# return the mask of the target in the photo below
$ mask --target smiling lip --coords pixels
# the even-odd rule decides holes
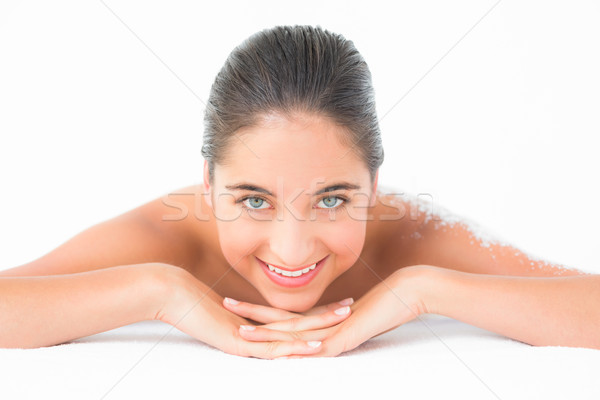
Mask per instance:
[[[313,278],[317,275],[328,256],[327,256],[316,263],[316,267],[312,270],[300,276],[296,277],[287,277],[270,270],[265,262],[257,258],[258,261],[266,275],[275,283],[281,286],[291,288],[303,286],[307,285]],[[284,269],[287,271],[293,271],[291,270]],[[308,267],[314,264],[310,264]],[[300,269],[307,268],[304,267]],[[301,270],[298,269],[294,271]]]
[[[278,265],[268,263],[264,263],[278,268],[280,268],[279,269],[291,272],[300,271],[306,268],[310,267],[315,264],[318,264],[318,262],[316,263],[310,264],[293,270],[282,267]]]

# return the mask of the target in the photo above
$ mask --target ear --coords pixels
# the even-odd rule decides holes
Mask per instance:
[[[206,202],[209,206],[209,207],[213,208],[212,203],[212,199],[211,188],[209,178],[209,168],[208,163],[205,159],[203,169],[203,187],[204,191],[203,192],[206,197]]]
[[[379,168],[376,173],[372,189],[372,195],[370,200],[369,207],[373,207],[376,205],[377,199],[377,190],[378,180]]]

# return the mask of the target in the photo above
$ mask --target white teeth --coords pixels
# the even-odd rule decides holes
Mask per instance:
[[[297,277],[302,275],[316,268],[316,263],[311,266],[303,269],[301,270],[294,271],[290,271],[282,270],[269,264],[267,264],[268,267],[270,271],[273,271],[284,276],[291,277]]]

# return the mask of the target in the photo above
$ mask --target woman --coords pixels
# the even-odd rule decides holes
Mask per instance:
[[[600,348],[600,339],[592,328],[600,323],[598,276],[532,259],[509,245],[483,240],[468,224],[428,213],[419,203],[377,189],[378,173],[383,153],[369,69],[351,41],[316,26],[284,26],[261,31],[234,49],[215,79],[205,113],[204,155],[204,184],[184,188],[86,230],[44,256],[24,265],[0,272],[1,347],[35,347],[53,345],[139,321],[155,319],[166,322],[201,341],[234,355],[264,358],[335,356],[358,346],[369,339],[426,313],[438,313],[535,345],[556,345]]]

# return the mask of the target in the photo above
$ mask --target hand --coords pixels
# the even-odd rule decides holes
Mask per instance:
[[[426,308],[421,298],[419,283],[425,272],[437,267],[420,265],[402,268],[374,287],[350,307],[352,312],[345,315],[346,318],[336,317],[333,311],[324,312],[319,315],[303,316],[293,315],[285,310],[267,309],[247,303],[236,306],[225,305],[232,311],[257,321],[267,323],[252,330],[240,329],[240,335],[247,341],[257,343],[281,342],[298,340],[313,341],[322,341],[321,345],[317,352],[280,357],[284,358],[300,358],[314,356],[320,357],[335,356],[355,348],[369,339],[394,329],[425,312]]]
[[[246,337],[245,333],[256,330],[257,326],[253,322],[264,323],[271,323],[268,327],[277,329],[277,322],[284,321],[288,329],[282,340],[277,340],[274,336],[271,340],[271,343],[283,341],[293,340],[297,330],[315,329],[334,326],[345,320],[350,314],[350,309],[349,305],[353,303],[353,298],[347,298],[341,301],[311,308],[311,309],[302,313],[297,313],[272,307],[253,304],[248,302],[242,302],[229,298],[225,298],[223,302],[223,306],[240,316],[250,319],[254,324],[239,325],[240,335]],[[321,342],[316,339],[321,336],[316,336],[304,333],[302,339],[306,342],[311,344],[316,348],[320,346]],[[257,336],[250,334],[249,336],[256,339]],[[262,325],[263,329],[268,325]]]
[[[166,268],[162,280],[166,282],[167,292],[164,297],[168,299],[156,316],[156,319],[173,325],[181,331],[203,342],[230,354],[243,356],[269,359],[296,354],[312,354],[320,350],[307,344],[305,340],[288,338],[282,341],[276,340],[257,342],[245,340],[240,334],[240,325],[251,325],[250,321],[229,311],[222,306],[224,299],[218,294],[188,272],[178,267]],[[275,312],[282,311],[268,307],[263,308],[268,312]],[[322,312],[326,307],[315,309]]]
[[[343,300],[325,305],[314,307],[304,312],[298,313],[272,307],[259,305],[247,302],[243,302],[229,298],[225,298],[223,304],[228,309],[240,316],[247,318],[253,322],[266,323],[281,321],[306,316],[317,316],[340,308],[344,306],[349,306],[354,302],[353,298],[347,298]]]

